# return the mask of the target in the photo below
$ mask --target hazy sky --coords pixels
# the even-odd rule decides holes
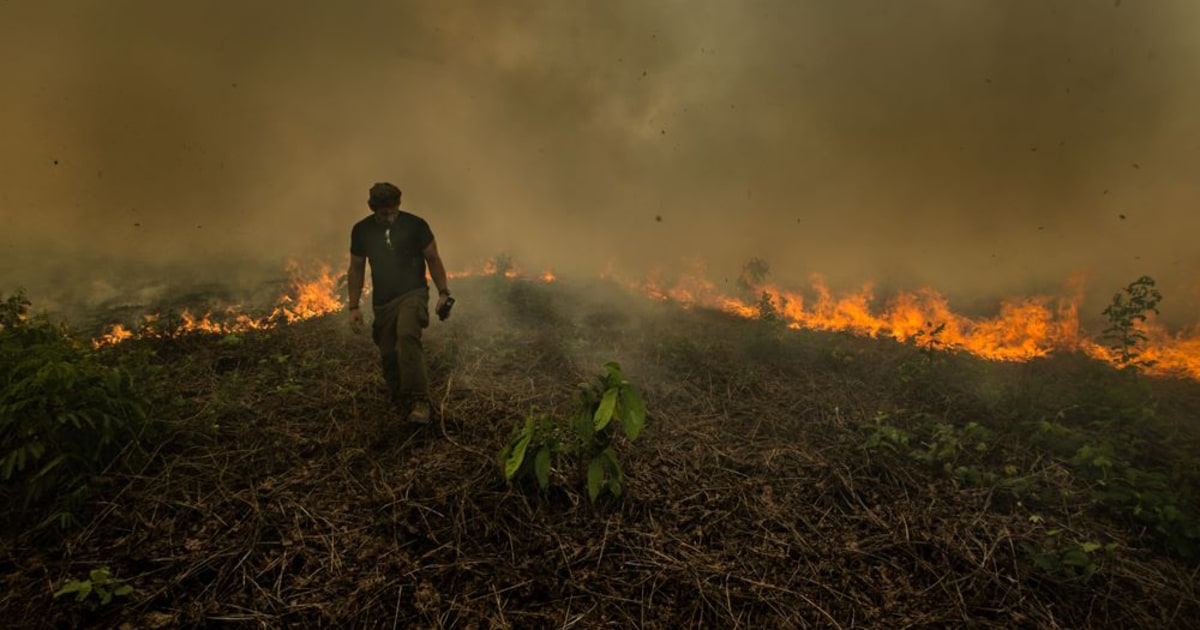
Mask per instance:
[[[777,281],[803,283],[814,272],[845,288],[868,282],[982,295],[1054,291],[1073,274],[1086,274],[1089,290],[1105,296],[1143,273],[1159,279],[1170,311],[1200,300],[1200,3],[1193,0],[586,0],[207,1],[0,1],[0,138],[0,290],[77,283],[140,271],[183,281],[221,280],[233,269],[280,269],[286,257],[345,259],[351,223],[366,215],[366,191],[375,181],[392,180],[405,191],[404,208],[428,218],[450,267],[465,267],[506,251],[528,267],[591,273],[614,266],[634,273],[703,260],[719,281],[753,255],[768,260]]]

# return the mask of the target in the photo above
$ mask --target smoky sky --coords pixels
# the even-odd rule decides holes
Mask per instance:
[[[1200,303],[1200,193],[1195,175],[1200,158],[1200,5],[1190,0],[741,0],[232,2],[77,1],[0,3],[0,138],[0,285],[42,287],[134,272],[182,280],[222,280],[245,268],[279,269],[287,258],[345,260],[350,224],[366,215],[366,191],[375,181],[392,181],[404,189],[404,208],[429,219],[449,267],[464,268],[505,252],[532,271],[641,273],[703,264],[717,280],[733,275],[750,256],[765,259],[780,283],[802,283],[819,273],[836,287],[928,285],[951,294],[997,295],[1055,291],[1076,274],[1104,296],[1146,273],[1179,305]]]

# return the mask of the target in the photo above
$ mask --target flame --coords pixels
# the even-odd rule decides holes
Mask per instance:
[[[301,266],[294,262],[289,264],[289,273],[293,276],[292,292],[280,297],[279,304],[267,319],[281,318],[287,323],[311,318],[342,310],[344,306],[339,296],[337,277],[331,274],[328,265],[322,265],[314,278],[306,281],[302,280],[304,276]]]
[[[177,322],[168,320],[159,314],[143,315],[143,325],[136,330],[127,329],[123,324],[115,324],[108,332],[93,340],[96,347],[118,343],[136,336],[158,336],[198,332],[220,334],[229,334],[263,329],[313,318],[342,310],[345,306],[339,295],[337,277],[326,264],[319,265],[314,273],[295,262],[287,264],[291,278],[289,291],[277,300],[276,306],[266,315],[256,316],[242,311],[240,305],[229,306],[219,317],[210,312],[198,316],[188,308],[179,313]]]
[[[502,276],[507,279],[512,280],[526,278],[526,273],[510,261],[506,261],[504,270],[502,275],[496,261],[490,260],[481,266],[458,270],[447,270],[447,279],[457,279],[484,276]],[[558,276],[551,270],[547,270],[536,276],[538,280],[548,283],[557,282]]]
[[[704,275],[699,262],[691,272],[671,278],[657,271],[640,280],[626,280],[609,271],[600,276],[653,299],[719,310],[744,318],[758,318],[768,307],[791,329],[842,331],[873,338],[889,338],[967,352],[991,360],[1024,361],[1060,351],[1080,351],[1096,359],[1120,365],[1120,358],[1111,348],[1084,333],[1079,314],[1083,296],[1082,282],[1073,279],[1063,297],[1037,296],[1004,300],[995,316],[974,318],[953,312],[946,298],[931,288],[898,293],[877,308],[872,285],[837,297],[818,276],[810,280],[811,301],[804,294],[770,285],[748,287],[751,293],[760,297],[753,301],[724,293]],[[118,343],[138,335],[197,332],[225,334],[270,328],[344,310],[337,277],[325,263],[312,269],[292,262],[287,268],[292,277],[290,287],[267,315],[256,317],[233,305],[218,316],[183,311],[174,326],[164,325],[162,315],[145,315],[143,325],[135,331],[118,324],[92,342],[98,346]],[[1146,338],[1136,349],[1150,374],[1183,375],[1200,380],[1200,326],[1173,334],[1152,318],[1138,324],[1138,331]],[[449,279],[501,275],[494,261],[480,267],[447,272]],[[527,277],[509,262],[502,275],[506,280]],[[559,280],[549,269],[534,278],[547,283]]]
[[[115,324],[108,333],[95,340],[94,344],[98,346],[103,345],[115,344],[130,338],[133,336],[133,332],[127,329],[122,324]]]
[[[511,260],[506,259],[499,265],[495,259],[486,262],[483,267],[482,274],[490,276],[500,275],[501,265],[503,263],[503,276],[508,279],[516,279],[522,274]]]
[[[790,328],[848,332],[874,338],[891,338],[902,342],[933,343],[937,348],[968,352],[987,359],[1005,361],[1024,361],[1062,351],[1081,351],[1091,357],[1118,365],[1122,362],[1111,349],[1084,334],[1078,313],[1084,295],[1079,280],[1071,280],[1067,294],[1059,297],[1038,296],[1003,300],[996,316],[973,318],[953,312],[944,296],[929,288],[896,294],[877,310],[871,307],[876,301],[871,285],[838,297],[816,276],[811,283],[812,301],[800,294],[774,286],[751,287],[763,303],[726,295],[704,278],[689,273],[667,284],[658,273],[639,281],[612,279],[653,299],[678,302],[682,305],[717,309],[744,318],[760,317],[768,307]],[[1138,360],[1145,362],[1145,372],[1164,375],[1183,375],[1200,380],[1200,325],[1193,331],[1172,334],[1151,318],[1138,326],[1147,339],[1138,347]]]
[[[292,261],[286,266],[291,278],[288,292],[279,297],[270,313],[263,316],[255,316],[243,311],[241,305],[229,306],[219,315],[208,312],[198,316],[186,308],[178,316],[178,321],[164,322],[164,317],[158,314],[144,315],[142,326],[134,331],[119,323],[92,342],[95,347],[119,343],[138,335],[151,336],[197,332],[219,334],[228,334],[264,329],[310,319],[343,310],[345,306],[339,288],[340,277],[332,272],[328,264],[307,265]],[[494,263],[489,263],[480,270],[447,271],[447,276],[452,279],[486,275],[498,275]],[[506,270],[503,276],[510,280],[524,276],[515,266]],[[557,276],[548,269],[537,278],[546,283],[557,281]]]

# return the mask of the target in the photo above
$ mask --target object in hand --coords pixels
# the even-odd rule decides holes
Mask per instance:
[[[440,320],[445,320],[449,317],[451,309],[455,302],[455,298],[447,296],[443,304],[437,308],[437,314]]]

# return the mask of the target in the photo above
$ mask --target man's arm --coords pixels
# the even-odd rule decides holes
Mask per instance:
[[[444,264],[437,250],[436,239],[425,248],[423,254],[428,265],[431,277],[439,292],[439,295],[443,298],[449,295],[446,272]],[[439,299],[439,306],[443,300]]]
[[[348,288],[349,308],[353,310],[358,308],[365,282],[365,276],[366,258],[362,256],[358,256],[351,254],[348,272]]]
[[[349,267],[347,275],[348,279],[348,290],[350,321],[351,330],[355,333],[360,333],[363,327],[363,319],[359,304],[364,286],[366,261],[365,257],[351,254]]]

